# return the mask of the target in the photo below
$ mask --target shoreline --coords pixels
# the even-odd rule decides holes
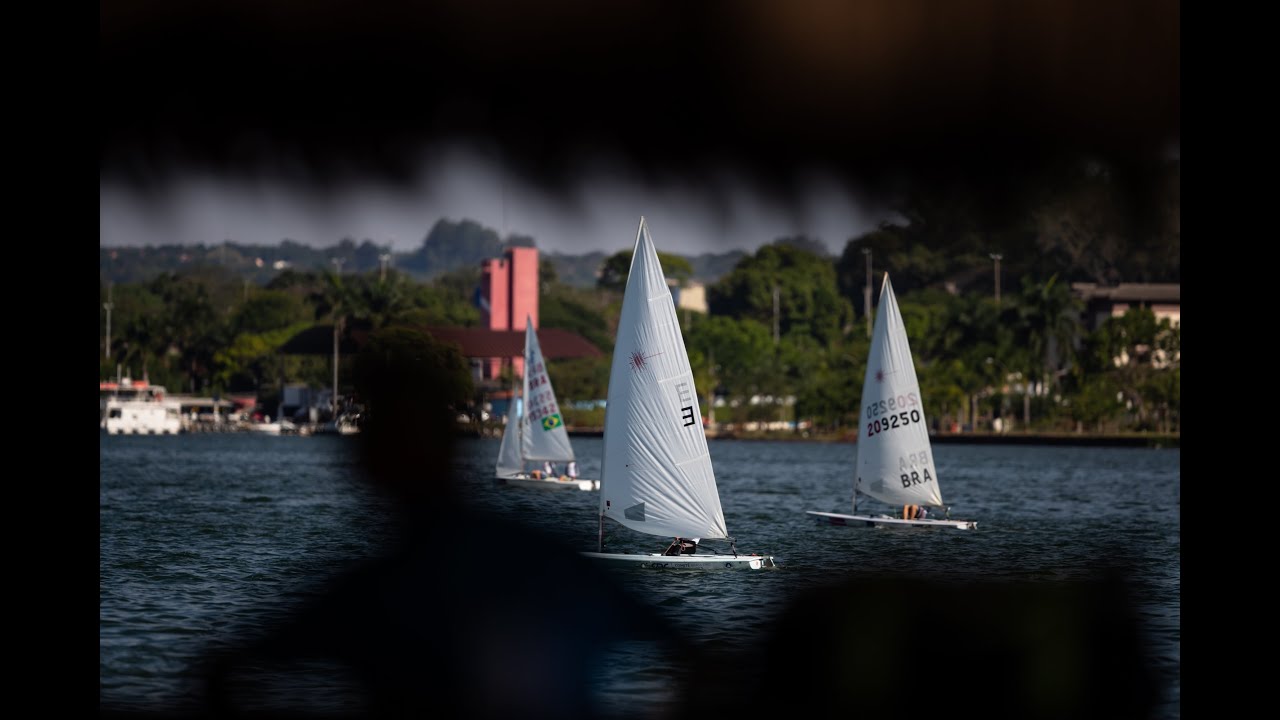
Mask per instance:
[[[998,432],[980,431],[953,433],[931,433],[929,437],[932,444],[1040,445],[1049,446],[1120,447],[1180,448],[1180,433],[1086,433],[1064,432]],[[706,431],[707,441],[730,440],[761,442],[765,441],[857,444],[852,433],[740,432],[724,432]],[[458,435],[472,437],[501,437],[501,424],[478,430],[474,427],[458,426]],[[568,435],[575,437],[603,437],[603,427],[567,426]]]
[[[997,444],[1020,445],[1139,447],[1166,448],[1180,448],[1180,433],[1120,433],[1022,432],[967,432],[930,434],[930,442],[934,444]],[[844,443],[856,445],[851,433],[839,434],[814,434],[804,435],[792,432],[734,433],[707,431],[707,440],[727,440]],[[603,428],[591,428],[569,427],[568,432],[570,436],[603,437]]]

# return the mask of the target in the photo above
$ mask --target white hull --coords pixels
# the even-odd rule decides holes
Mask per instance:
[[[630,554],[583,552],[583,556],[605,562],[612,565],[662,569],[701,570],[734,570],[770,568],[777,567],[772,556],[748,555],[689,555],[667,556],[660,553],[644,554]]]
[[[555,490],[562,489],[575,489],[585,491],[594,491],[600,489],[600,481],[596,479],[588,479],[513,477],[498,476],[494,479],[497,484]]]
[[[359,433],[359,426],[345,421],[336,423],[331,421],[322,425],[314,431],[318,434],[354,435]]]
[[[280,423],[255,423],[248,426],[250,431],[263,434],[276,435],[281,434],[282,429]]]
[[[110,435],[175,435],[181,433],[180,404],[172,400],[119,400],[111,397],[105,402],[104,416],[99,425]]]
[[[160,427],[142,427],[138,426],[128,427],[121,427],[110,425],[104,427],[108,435],[178,435],[181,431],[180,427],[174,427],[168,426]]]
[[[933,519],[908,520],[882,515],[873,516],[865,515],[850,515],[812,511],[807,511],[808,514],[818,517],[820,521],[831,525],[861,527],[935,527],[961,529],[976,529],[977,525],[976,521]]]

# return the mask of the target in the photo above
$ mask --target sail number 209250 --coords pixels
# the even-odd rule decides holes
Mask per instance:
[[[899,412],[895,414],[886,416],[867,423],[867,437],[870,437],[881,432],[896,428],[905,426],[912,423],[917,423],[921,421],[921,415],[918,409],[911,409],[913,410]]]

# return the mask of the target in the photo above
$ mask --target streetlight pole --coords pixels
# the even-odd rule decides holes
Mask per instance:
[[[995,301],[998,308],[1000,304],[1000,262],[1002,258],[1002,254],[996,253],[992,253],[988,255],[994,262],[995,288]]]
[[[872,334],[872,315],[871,311],[872,281],[872,248],[863,248],[862,251],[866,259],[866,284],[864,290],[864,310],[866,317],[867,333],[867,337],[870,338]]]

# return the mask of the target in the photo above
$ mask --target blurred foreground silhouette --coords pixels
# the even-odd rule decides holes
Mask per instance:
[[[1094,579],[1068,582],[1012,583],[875,575],[868,572],[793,597],[759,645],[743,655],[698,664],[689,685],[699,688],[682,707],[683,717],[707,717],[708,712],[780,717],[803,710],[808,717],[905,718],[940,713],[989,718],[1150,718],[1161,700],[1129,589],[1118,575],[1104,573]]]
[[[355,384],[368,416],[360,436],[362,464],[372,482],[392,499],[402,527],[400,544],[374,560],[346,572],[279,626],[268,628],[236,650],[211,659],[208,706],[217,716],[294,715],[306,710],[265,702],[258,688],[273,681],[271,668],[294,667],[316,660],[334,666],[357,687],[358,706],[316,709],[313,713],[427,717],[574,718],[600,715],[591,695],[590,673],[599,668],[602,654],[621,640],[666,640],[675,651],[678,641],[667,636],[650,609],[631,599],[577,553],[552,538],[468,506],[450,473],[454,444],[454,407],[470,398],[471,383],[466,362],[456,351],[415,330],[395,328],[374,333],[355,361]]]

